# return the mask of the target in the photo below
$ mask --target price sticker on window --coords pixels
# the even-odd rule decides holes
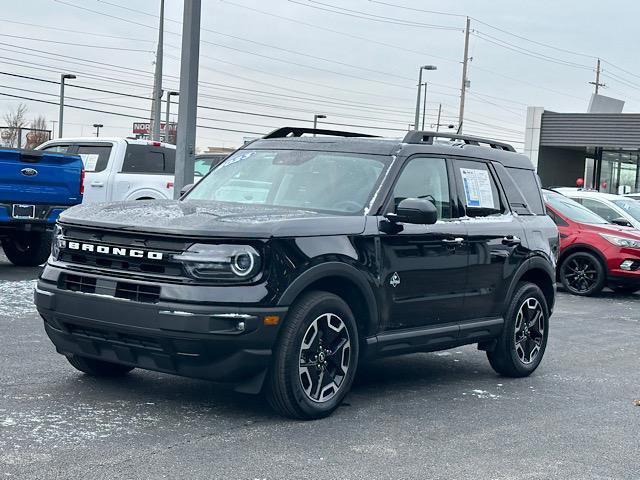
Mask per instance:
[[[495,208],[489,172],[485,170],[462,168],[460,169],[465,195],[466,205],[469,207],[493,209]]]

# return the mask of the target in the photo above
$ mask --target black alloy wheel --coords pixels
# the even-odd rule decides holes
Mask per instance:
[[[333,313],[325,313],[316,318],[307,329],[304,335],[299,355],[299,377],[302,388],[308,398],[315,402],[326,402],[337,394],[348,373],[349,367],[351,345],[349,331],[341,318]]]
[[[523,364],[528,365],[534,362],[537,356],[541,351],[544,339],[545,325],[545,317],[543,308],[539,301],[534,297],[530,297],[523,302],[518,311],[515,324],[514,335],[515,349],[519,359]]]
[[[592,254],[587,252],[578,252],[568,256],[562,263],[560,270],[560,279],[564,287],[571,293],[575,295],[586,296],[594,295],[600,292],[604,286],[605,280],[605,274],[604,269],[599,259]]]

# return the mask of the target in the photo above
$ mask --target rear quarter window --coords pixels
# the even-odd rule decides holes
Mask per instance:
[[[513,179],[515,183],[524,196],[526,202],[529,209],[536,215],[542,215],[545,213],[541,194],[539,181],[536,173],[532,170],[513,168],[505,168]]]

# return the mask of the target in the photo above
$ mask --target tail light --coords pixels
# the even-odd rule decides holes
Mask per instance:
[[[80,182],[80,194],[83,195],[84,195],[84,191],[85,173],[85,169],[83,168],[81,169]]]

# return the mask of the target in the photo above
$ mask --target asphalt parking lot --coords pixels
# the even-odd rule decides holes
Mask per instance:
[[[640,295],[618,296],[606,290],[600,297],[583,299],[560,292],[545,359],[533,377],[516,380],[498,377],[490,368],[483,353],[471,347],[383,360],[363,367],[346,402],[331,418],[314,422],[288,421],[273,414],[263,399],[226,392],[206,382],[135,370],[124,380],[94,380],[79,373],[57,354],[45,335],[31,299],[37,269],[15,269],[0,256],[0,477],[34,479],[175,478],[236,478],[259,479],[296,478],[416,478],[529,479],[640,478],[640,454],[638,450],[640,407],[633,405],[640,396]]]

